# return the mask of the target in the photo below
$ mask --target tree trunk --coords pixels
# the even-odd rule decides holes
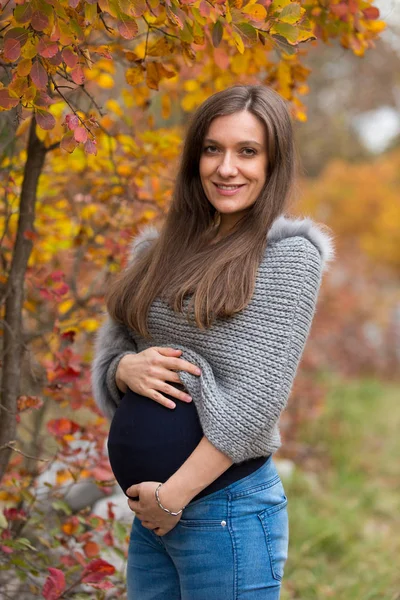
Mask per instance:
[[[0,482],[6,470],[12,450],[10,443],[16,439],[16,423],[17,399],[20,394],[20,385],[23,331],[22,320],[22,313],[24,298],[24,283],[27,266],[33,243],[26,233],[34,230],[35,213],[38,181],[43,168],[47,149],[36,135],[36,122],[33,116],[30,127],[25,168],[20,200],[18,227],[13,253],[11,266],[6,290],[1,385],[0,418]]]

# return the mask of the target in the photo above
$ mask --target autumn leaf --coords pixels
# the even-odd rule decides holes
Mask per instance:
[[[43,38],[41,38],[38,44],[37,48],[37,52],[42,56],[46,58],[50,58],[55,56],[59,50],[58,44],[47,39]]]
[[[81,126],[79,126],[74,129],[74,136],[75,140],[79,143],[80,142],[85,143],[88,137],[88,133],[86,128]]]
[[[259,4],[251,4],[253,5],[248,5],[243,9],[242,10],[243,13],[249,15],[250,19],[256,21],[263,21],[265,20],[267,16],[267,12],[265,7]]]
[[[8,60],[12,61],[16,61],[19,57],[21,52],[21,44],[17,39],[7,38],[4,44],[4,57]]]
[[[25,24],[29,23],[32,17],[32,7],[30,2],[25,2],[27,3],[17,5],[14,10],[13,15],[16,21],[16,22],[20,23]]]
[[[380,12],[378,8],[374,6],[370,6],[363,9],[362,10],[363,15],[366,19],[371,20],[378,19],[380,15]]]
[[[47,424],[47,430],[51,433],[56,437],[61,437],[65,435],[75,434],[74,433],[80,430],[80,426],[68,418],[62,417],[62,418],[50,420]]]
[[[48,82],[48,76],[46,71],[38,59],[33,64],[30,72],[30,76],[32,80],[36,87],[40,89],[45,88]]]
[[[88,139],[85,143],[84,145],[86,153],[92,155],[96,155],[97,153],[97,149],[96,140],[94,139]]]
[[[84,84],[85,78],[84,73],[82,67],[79,65],[72,69],[71,73],[71,77],[75,84],[80,85]]]
[[[217,20],[212,30],[212,39],[213,45],[214,47],[218,47],[222,39],[223,35],[223,30],[222,25],[220,20]]]
[[[82,583],[98,583],[106,577],[115,574],[115,567],[102,559],[98,558],[90,562],[85,568],[82,579]]]
[[[72,69],[77,65],[78,61],[78,56],[71,48],[67,47],[62,50],[62,57],[66,65]]]
[[[118,21],[117,25],[119,33],[126,39],[130,40],[134,38],[138,33],[138,27],[137,23],[133,18],[129,18],[125,15],[122,20]]]
[[[37,109],[35,113],[37,125],[38,124],[42,129],[47,130],[52,130],[55,125],[55,119],[53,115],[47,111],[43,109]]]
[[[8,110],[18,105],[19,103],[19,98],[17,97],[11,96],[8,90],[6,89],[0,89],[0,109]]]
[[[48,567],[49,575],[46,580],[42,590],[42,594],[45,600],[57,600],[65,590],[66,586],[65,576],[63,572],[60,570],[52,567]]]
[[[92,558],[100,553],[100,548],[98,544],[92,541],[88,541],[83,547],[83,550],[85,554],[88,558]]]
[[[50,24],[48,16],[42,11],[41,10],[37,10],[33,12],[31,20],[31,25],[36,31],[41,32],[45,30],[49,25]]]
[[[134,86],[143,81],[144,77],[144,71],[141,65],[136,67],[134,67],[128,68],[125,75],[127,83],[132,86]]]

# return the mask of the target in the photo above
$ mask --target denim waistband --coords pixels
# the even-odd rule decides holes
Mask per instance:
[[[196,505],[200,503],[209,501],[213,499],[231,495],[235,496],[251,486],[252,487],[270,482],[274,482],[280,479],[276,466],[273,460],[273,455],[271,454],[263,465],[258,469],[249,475],[241,479],[230,484],[222,489],[207,495],[207,496],[200,498],[190,503],[190,506]]]

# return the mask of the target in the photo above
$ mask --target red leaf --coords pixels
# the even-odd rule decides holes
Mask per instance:
[[[53,129],[56,123],[55,119],[53,115],[47,111],[43,109],[37,109],[35,114],[36,116],[36,121],[39,126],[43,129],[45,130],[49,130]]]
[[[88,134],[87,130],[83,127],[79,126],[74,129],[74,137],[77,142],[81,142],[85,143],[87,140]]]
[[[55,102],[50,96],[43,91],[37,91],[37,92],[33,101],[33,104],[37,107],[42,108],[47,107]]]
[[[62,63],[62,56],[60,51],[58,50],[56,54],[52,57],[48,59],[49,63],[58,66]]]
[[[46,580],[42,590],[42,594],[45,600],[57,600],[64,591],[65,591],[66,585],[64,573],[60,570],[52,567],[48,567],[48,570],[50,573]]]
[[[17,22],[25,24],[30,22],[32,15],[32,9],[31,4],[32,3],[28,2],[24,4],[19,4],[14,10],[14,17]]]
[[[89,558],[93,558],[93,557],[98,555],[100,551],[100,548],[98,544],[92,541],[88,541],[83,547],[84,552],[87,557]]]
[[[115,574],[115,567],[109,563],[100,558],[92,561],[87,565],[83,573],[82,582],[85,583],[97,583],[101,581],[106,577]]]
[[[4,36],[4,40],[13,39],[18,40],[22,48],[28,39],[28,35],[27,30],[21,27],[16,27],[18,28],[13,28],[7,31]]]
[[[84,147],[87,154],[96,155],[97,153],[97,147],[96,140],[94,139],[88,139],[86,142]]]
[[[46,58],[50,58],[54,57],[57,53],[59,49],[57,43],[41,38],[38,44],[37,51],[40,55]]]
[[[79,124],[79,118],[74,114],[67,114],[65,118],[66,123],[69,129],[73,131]]]
[[[69,435],[73,434],[80,429],[79,425],[69,419],[62,417],[62,418],[50,420],[47,424],[47,429],[48,427],[49,432],[58,437],[61,437],[65,435]]]
[[[38,233],[32,230],[28,229],[26,229],[23,234],[23,236],[26,240],[27,239],[34,241],[38,239]]]
[[[47,15],[43,12],[39,10],[35,11],[34,11],[32,16],[31,23],[32,27],[37,31],[42,31],[49,27],[49,20]]]
[[[72,133],[69,132],[63,136],[60,143],[60,147],[64,150],[70,153],[72,153],[77,146],[78,144],[74,138]]]
[[[5,518],[9,521],[15,521],[20,519],[24,519],[28,518],[26,512],[22,509],[18,509],[14,507],[10,507],[12,508],[5,508],[3,511]]]
[[[114,587],[114,584],[111,582],[107,580],[104,580],[104,581],[97,583],[87,583],[92,587],[98,589],[110,589]]]
[[[37,88],[43,88],[47,86],[48,80],[48,76],[46,71],[38,60],[33,63],[30,75],[33,81]]]
[[[118,30],[122,37],[129,40],[133,39],[138,33],[138,26],[135,20],[128,18],[124,16],[124,20],[117,23]]]
[[[4,46],[4,54],[5,58],[11,61],[14,61],[18,59],[20,55],[21,50],[21,46],[19,41],[15,39],[11,38],[9,38],[5,41]]]
[[[370,7],[365,8],[362,12],[365,18],[369,20],[371,20],[378,19],[380,15],[380,12],[378,8],[374,6],[370,6]]]
[[[18,98],[11,96],[8,90],[4,88],[0,90],[0,107],[6,110],[8,110],[18,105],[20,100]]]
[[[20,412],[31,409],[37,409],[42,408],[43,402],[38,396],[22,395],[17,398],[17,410]]]
[[[80,85],[84,83],[85,79],[84,73],[82,67],[78,65],[78,66],[74,68],[71,72],[71,77],[74,82],[78,85]]]
[[[65,276],[65,272],[59,269],[50,273],[49,276],[52,281],[61,281],[63,280]]]
[[[74,51],[68,47],[63,49],[62,53],[62,57],[67,66],[73,69],[76,65],[78,61],[78,57]]]

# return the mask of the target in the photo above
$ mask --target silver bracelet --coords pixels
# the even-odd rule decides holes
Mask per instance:
[[[159,488],[163,485],[162,484],[161,482],[156,489],[155,492],[155,496],[159,507],[169,514],[175,516],[179,515],[186,507],[185,505],[182,509],[177,512],[173,512],[169,510],[163,506],[162,505],[159,498],[158,492]]]

